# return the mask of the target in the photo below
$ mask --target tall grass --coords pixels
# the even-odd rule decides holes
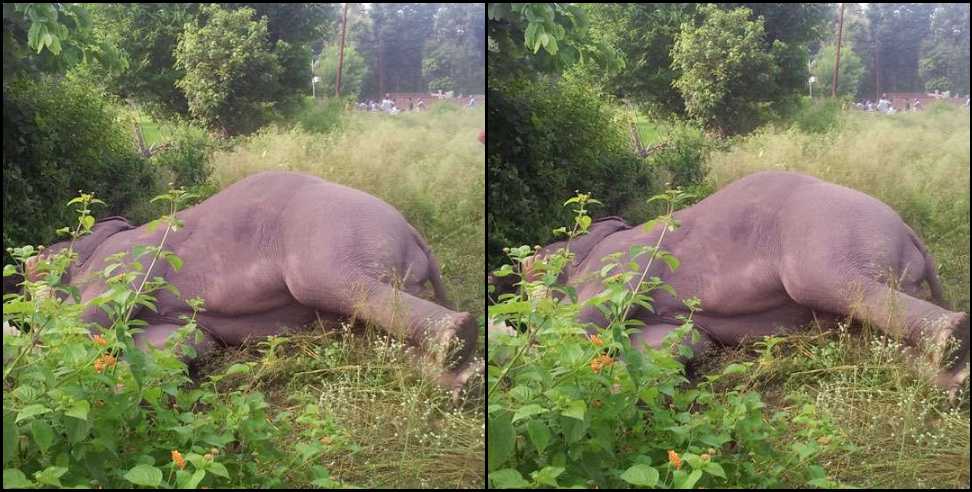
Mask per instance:
[[[768,396],[771,410],[791,411],[803,406],[835,423],[832,437],[845,443],[839,451],[820,455],[828,474],[844,483],[865,487],[907,488],[912,487],[967,487],[969,476],[969,401],[967,392],[961,396],[959,407],[950,406],[940,390],[929,386],[918,367],[902,356],[902,346],[864,326],[864,336],[848,336],[846,330],[824,334],[792,335],[764,352],[756,372],[748,375],[750,386]],[[840,123],[821,133],[804,133],[799,126],[787,130],[768,129],[737,141],[731,148],[711,155],[708,180],[716,188],[756,171],[777,169],[802,172],[870,194],[891,206],[919,233],[936,258],[947,300],[953,309],[969,312],[970,113],[954,108],[942,107],[925,112],[890,115],[856,112],[842,113]],[[720,365],[751,358],[742,351],[725,355]]]

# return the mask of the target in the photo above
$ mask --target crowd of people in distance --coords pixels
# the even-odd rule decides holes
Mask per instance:
[[[898,112],[916,112],[922,110],[922,104],[920,99],[916,98],[912,101],[905,101],[904,108],[895,108],[891,101],[887,98],[887,94],[885,94],[875,103],[870,100],[860,101],[854,104],[855,108],[862,111],[871,112],[878,112],[886,114],[894,114]],[[967,94],[964,107],[969,110],[970,98]]]
[[[391,114],[396,114],[407,110],[404,108],[398,108],[393,100],[390,99],[390,95],[386,94],[384,98],[379,102],[372,100],[364,101],[360,102],[356,105],[358,110],[372,112],[383,112]],[[415,103],[411,97],[408,100],[408,106],[407,111],[425,111],[425,103],[424,99],[419,99]],[[476,103],[475,96],[469,96],[467,101],[462,106],[467,109],[473,109]],[[463,99],[460,94],[459,99]]]

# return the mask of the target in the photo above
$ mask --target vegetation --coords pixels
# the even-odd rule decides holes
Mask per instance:
[[[678,342],[692,331],[690,315],[662,350],[632,351],[627,336],[637,326],[624,318],[629,305],[649,306],[651,290],[666,287],[648,278],[635,292],[620,287],[643,272],[626,270],[623,252],[607,261],[621,265],[621,273],[603,278],[604,293],[590,300],[610,322],[605,328],[578,325],[576,293],[556,280],[569,258],[558,254],[530,263],[539,278],[523,279],[525,259],[567,222],[573,237],[585,230],[593,216],[623,214],[630,224],[652,217],[660,202],[642,202],[666,183],[692,191],[694,199],[673,191],[665,195],[685,207],[740,177],[765,168],[797,170],[868,193],[890,205],[918,232],[935,256],[949,306],[969,312],[969,111],[945,104],[926,106],[922,112],[892,115],[846,111],[847,98],[875,98],[876,91],[968,90],[968,5],[881,4],[847,8],[841,54],[841,98],[829,98],[837,9],[825,4],[613,4],[489,4],[489,264],[492,274],[519,282],[517,294],[490,298],[489,318],[515,327],[516,335],[498,335],[489,343],[487,392],[488,480],[492,487],[915,487],[936,486],[966,487],[969,479],[969,386],[953,401],[927,382],[926,369],[908,361],[899,342],[867,326],[845,323],[830,333],[812,325],[787,338],[771,337],[694,362],[690,376],[679,358],[691,355]],[[666,256],[662,242],[627,254],[653,256],[673,268],[692,259]],[[818,77],[813,100],[806,96],[810,57]]]
[[[170,184],[191,190],[166,195],[186,207],[252,172],[285,168],[304,171],[372,193],[397,207],[426,238],[439,261],[450,298],[461,310],[483,315],[485,161],[476,135],[484,125],[484,109],[461,110],[450,104],[431,104],[424,112],[393,115],[346,112],[355,96],[378,98],[380,91],[423,91],[439,88],[482,94],[485,50],[481,4],[376,4],[351,9],[341,98],[311,99],[311,61],[334,51],[340,24],[334,4],[103,4],[8,4],[4,6],[4,246],[55,242],[55,229],[73,221],[75,236],[90,228],[95,216],[123,215],[138,223],[173,211],[147,199]],[[152,304],[152,290],[166,287],[153,279],[133,289],[160,260],[180,264],[162,245],[134,252],[136,262],[109,266],[110,296],[97,300],[114,322],[107,330],[80,324],[79,315],[85,307],[35,293],[48,285],[70,298],[78,290],[57,284],[68,258],[55,259],[45,280],[27,284],[26,294],[5,296],[4,317],[25,336],[4,338],[4,487],[397,487],[482,488],[485,435],[475,387],[458,408],[436,385],[419,376],[401,341],[380,336],[376,327],[354,324],[314,326],[310,334],[264,340],[187,370],[180,360],[180,342],[192,336],[192,321],[172,342],[175,350],[139,352],[131,343],[140,321],[128,319],[133,306]],[[5,292],[13,282],[37,249],[26,245],[5,255]],[[81,217],[74,221],[62,206],[79,189],[84,190]],[[133,143],[135,121],[141,125],[144,147]]]

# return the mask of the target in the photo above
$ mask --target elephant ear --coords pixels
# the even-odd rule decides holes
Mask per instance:
[[[125,218],[118,216],[112,216],[97,221],[92,230],[91,234],[83,237],[75,243],[74,250],[78,255],[78,265],[84,264],[102,242],[112,235],[122,231],[133,229],[135,228]]]

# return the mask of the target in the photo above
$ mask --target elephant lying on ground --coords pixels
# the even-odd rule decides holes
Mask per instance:
[[[762,172],[740,179],[695,205],[672,214],[682,227],[666,234],[660,246],[681,260],[681,266],[672,273],[663,261],[654,261],[647,276],[658,276],[673,287],[680,298],[699,297],[702,309],[693,318],[703,337],[694,347],[696,354],[710,344],[737,344],[745,338],[788,333],[816,320],[832,321],[840,316],[853,315],[891,334],[900,334],[908,344],[933,343],[933,362],[938,364],[945,340],[952,335],[960,342],[959,357],[939,373],[935,383],[953,389],[968,376],[969,344],[969,314],[946,310],[934,261],[914,231],[887,205],[863,193],[808,176],[789,172]],[[568,247],[575,257],[563,272],[559,283],[573,286],[581,303],[603,291],[601,280],[602,258],[637,245],[655,245],[664,226],[660,225],[647,233],[643,227],[632,227],[615,216],[594,221],[587,234],[573,240]],[[689,312],[680,300],[662,291],[654,291],[654,313],[636,306],[629,315],[646,323],[642,330],[631,337],[632,343],[659,347],[665,335],[681,323],[675,317]],[[608,322],[594,306],[584,306],[578,316],[580,322],[603,326]],[[566,246],[560,241],[543,248],[533,258],[546,256]],[[923,281],[928,283],[935,305],[918,298]],[[491,324],[490,331],[509,332],[504,326]],[[645,267],[648,254],[637,259],[642,272]],[[535,277],[527,259],[525,277]]]
[[[474,369],[469,365],[479,331],[471,314],[448,309],[438,265],[421,236],[394,207],[371,195],[311,176],[284,172],[265,172],[243,179],[200,204],[178,213],[185,227],[168,234],[164,247],[180,257],[184,266],[177,272],[164,261],[157,262],[150,277],[162,276],[179,290],[182,299],[165,290],[156,291],[158,313],[141,307],[133,316],[149,324],[135,339],[136,343],[161,346],[169,335],[183,324],[179,316],[193,314],[184,300],[197,296],[205,299],[205,310],[196,317],[205,340],[194,347],[201,355],[217,345],[238,345],[248,338],[279,334],[317,320],[355,317],[369,321],[427,351],[461,344],[438,382],[457,391]],[[105,258],[119,252],[130,252],[134,245],[159,245],[165,227],[150,232],[146,226],[134,227],[118,216],[99,221],[91,233],[73,245],[79,259],[68,271],[68,282],[79,288],[82,302],[87,302],[106,291],[105,283],[96,273],[106,268]],[[108,325],[106,313],[92,306],[82,315],[85,321]],[[432,284],[437,304],[419,297],[427,281]],[[45,255],[67,247],[66,241],[49,248]],[[32,265],[28,263],[28,277],[33,277]]]

